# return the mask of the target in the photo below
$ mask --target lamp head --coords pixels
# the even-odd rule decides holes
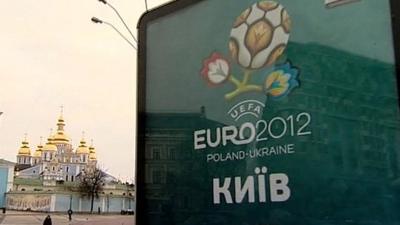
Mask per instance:
[[[98,0],[98,1],[104,3],[102,4],[107,4],[106,0]]]
[[[97,23],[103,23],[103,21],[95,17],[92,17],[91,20],[92,22]]]

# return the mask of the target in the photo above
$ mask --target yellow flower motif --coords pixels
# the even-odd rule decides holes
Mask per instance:
[[[289,84],[290,74],[285,74],[284,71],[280,70],[272,73],[268,76],[265,82],[265,86],[264,86],[267,93],[268,94],[274,97],[279,97],[285,94],[288,90],[290,85]]]

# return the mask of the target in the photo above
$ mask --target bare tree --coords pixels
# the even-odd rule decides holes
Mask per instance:
[[[80,174],[80,182],[79,186],[80,192],[88,196],[91,200],[91,207],[90,211],[92,214],[93,210],[94,200],[95,198],[99,198],[99,194],[102,191],[106,175],[102,170],[96,167],[92,169],[88,169]]]

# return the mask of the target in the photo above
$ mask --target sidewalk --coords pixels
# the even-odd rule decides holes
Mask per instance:
[[[68,221],[68,215],[64,214],[53,214],[49,213],[52,219],[52,225],[134,225],[134,216],[110,215],[84,214],[79,214],[73,215],[72,222]],[[42,225],[43,221],[48,214],[46,213],[22,212],[9,211],[5,215],[3,214],[0,215],[0,225]]]

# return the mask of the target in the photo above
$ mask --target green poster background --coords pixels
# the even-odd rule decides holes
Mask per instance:
[[[363,1],[331,9],[325,7],[322,0],[280,0],[293,21],[288,46],[280,60],[289,60],[299,71],[298,77],[299,85],[287,96],[276,102],[261,93],[246,93],[230,101],[224,100],[224,95],[232,90],[233,85],[225,84],[219,87],[210,87],[200,74],[204,60],[217,51],[229,59],[229,38],[233,23],[241,12],[257,1],[251,0],[205,0],[149,22],[146,27],[146,108],[144,146],[139,146],[139,151],[144,151],[144,190],[137,195],[143,195],[144,221],[149,224],[245,224],[252,225],[319,224],[400,224],[400,189],[399,114],[389,1]],[[219,127],[232,125],[240,127],[244,122],[269,121],[276,117],[286,118],[306,112],[312,117],[306,129],[312,134],[301,136],[295,135],[237,146],[232,144],[199,150],[194,149],[194,132],[203,129],[215,130]],[[254,203],[226,204],[222,196],[222,204],[213,204],[213,179],[218,178],[222,181],[226,178],[241,177],[243,182],[249,176],[256,177],[255,168],[268,167],[268,173],[284,173],[289,177],[290,198],[283,202],[269,202],[269,188],[267,188],[267,201]],[[227,154],[241,151],[246,152],[264,147],[283,146],[290,144],[295,147],[292,154],[274,154],[253,158],[248,156],[241,160],[206,161],[210,154]],[[247,116],[235,121],[226,113],[235,105],[246,100],[256,100],[266,105],[259,119]],[[255,71],[251,82],[262,83],[265,75],[274,67]],[[230,59],[232,73],[240,74],[242,69]],[[232,181],[229,191],[235,197],[235,186]],[[278,124],[270,129],[277,133],[282,127]],[[301,119],[295,126],[302,127],[306,121]]]

